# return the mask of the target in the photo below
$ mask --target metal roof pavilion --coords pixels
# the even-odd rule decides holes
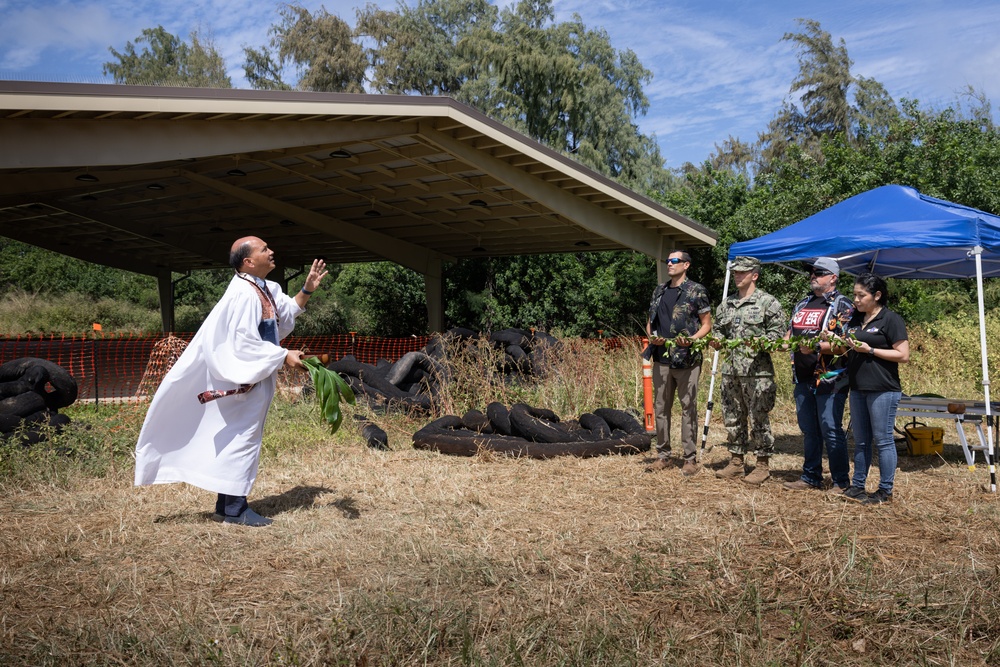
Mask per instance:
[[[390,260],[425,275],[431,329],[442,328],[441,265],[461,258],[599,250],[633,249],[659,259],[674,249],[716,244],[717,233],[634,192],[450,98],[0,81],[0,235],[92,262],[158,276],[166,329],[172,327],[171,273],[226,266],[231,242],[244,235],[259,235],[274,249],[280,269],[301,267],[318,256],[333,264]]]

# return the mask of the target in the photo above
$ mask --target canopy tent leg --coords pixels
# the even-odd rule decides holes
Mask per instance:
[[[987,460],[990,476],[990,489],[993,494],[997,492],[993,434],[993,419],[991,407],[990,384],[988,366],[987,345],[983,289],[982,258],[983,247],[977,246],[969,253],[974,256],[976,268],[977,293],[981,353],[984,395],[985,401],[985,415],[987,427]]]
[[[719,350],[714,350],[708,397],[706,407],[706,411],[701,442],[701,449],[702,455],[712,450],[711,446],[706,449],[706,442],[708,437],[710,421],[713,409],[713,399],[719,356]],[[728,291],[731,267],[731,262],[727,261],[725,278],[722,299],[722,303],[725,303],[728,295]]]
[[[443,332],[444,326],[444,304],[442,270],[441,272],[441,260],[429,260],[430,272],[424,274],[425,292],[428,320],[428,333]]]

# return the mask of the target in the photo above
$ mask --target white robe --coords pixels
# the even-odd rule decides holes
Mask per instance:
[[[184,482],[213,492],[238,496],[248,496],[256,478],[264,424],[276,387],[278,370],[282,367],[287,350],[261,338],[258,329],[262,314],[259,292],[250,282],[235,275],[225,294],[208,316],[181,356],[165,377],[154,395],[136,446],[135,485]],[[302,311],[294,299],[285,294],[277,283],[265,281],[277,305],[278,339],[283,339],[294,328],[294,320]],[[252,383],[259,383],[246,393],[222,397],[204,404],[199,402],[198,395],[207,390],[228,390]]]

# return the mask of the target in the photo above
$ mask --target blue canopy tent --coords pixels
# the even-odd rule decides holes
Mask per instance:
[[[755,239],[733,244],[729,250],[723,299],[728,291],[730,267],[734,257],[744,255],[756,257],[763,263],[785,263],[807,261],[823,255],[837,259],[843,272],[855,274],[868,270],[885,277],[921,279],[974,278],[977,282],[982,367],[987,423],[992,422],[983,295],[983,277],[1000,277],[1000,217],[975,209],[924,195],[909,187],[887,185],[852,197],[780,230]],[[996,492],[992,429],[988,428],[988,455],[993,491]],[[718,356],[716,352],[712,370],[713,386]],[[710,406],[714,386],[709,387]]]
[[[854,274],[868,269],[884,277],[927,279],[992,277],[1000,276],[1000,217],[982,211],[923,195],[909,187],[888,185],[852,197],[787,227],[762,237],[731,245],[728,256],[730,260],[739,255],[754,256],[764,263],[781,263],[808,260],[821,255],[837,258],[843,271]]]

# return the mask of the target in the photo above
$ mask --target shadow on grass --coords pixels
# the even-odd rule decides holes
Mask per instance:
[[[315,504],[316,499],[322,495],[333,492],[333,490],[322,486],[297,486],[281,494],[264,497],[254,503],[255,511],[265,516],[271,517],[291,510],[312,508]],[[360,517],[360,512],[356,507],[354,499],[348,496],[334,502],[324,505],[338,508],[347,519],[356,519]]]
[[[253,510],[266,517],[273,517],[279,514],[297,509],[307,509],[313,507],[317,498],[323,494],[332,493],[332,489],[319,486],[297,486],[281,494],[268,496],[250,502]],[[195,521],[208,521],[213,519],[214,511],[206,511],[195,514],[182,513],[160,516],[154,519],[154,523],[162,524],[177,523],[187,523]],[[356,506],[354,499],[350,497],[346,497],[327,504],[340,510],[347,519],[356,519],[360,517],[360,511]]]
[[[965,463],[965,458],[961,447],[957,445],[945,445],[942,454],[919,456],[910,455],[905,444],[902,440],[896,440],[899,470],[908,472],[933,470],[945,466]],[[778,435],[775,440],[775,452],[801,457],[803,453],[802,435]],[[847,430],[848,455],[850,464],[853,470],[854,444],[852,434]],[[977,457],[977,463],[986,463],[981,453]],[[826,449],[824,445],[823,454],[825,468],[827,462]]]

